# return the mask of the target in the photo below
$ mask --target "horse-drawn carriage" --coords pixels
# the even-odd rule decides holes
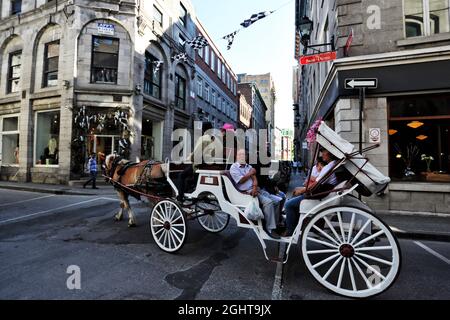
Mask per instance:
[[[207,232],[217,233],[224,231],[232,217],[238,227],[253,230],[262,247],[266,260],[287,263],[291,246],[299,244],[305,265],[316,280],[323,286],[339,295],[355,298],[365,298],[380,294],[389,288],[395,281],[399,273],[401,261],[400,249],[397,240],[388,226],[375,216],[369,207],[352,194],[357,193],[367,196],[382,193],[391,180],[382,174],[370,164],[368,160],[355,150],[354,146],[343,139],[322,122],[317,132],[316,157],[319,153],[319,146],[327,149],[338,159],[334,168],[328,175],[334,174],[338,177],[339,185],[333,189],[303,200],[300,207],[300,218],[298,226],[292,236],[274,240],[265,230],[262,221],[252,221],[246,217],[245,209],[253,201],[253,197],[240,191],[227,170],[205,168],[197,171],[197,183],[193,192],[185,194],[183,204],[177,201],[178,190],[174,182],[176,176],[181,169],[167,161],[164,168],[165,178],[155,185],[150,193],[144,192],[110,179],[117,188],[147,197],[154,203],[150,216],[150,230],[153,238],[159,248],[168,253],[175,253],[183,247],[187,238],[188,221],[196,219]],[[267,242],[285,243],[286,252],[283,261],[277,258],[271,259],[267,253]]]

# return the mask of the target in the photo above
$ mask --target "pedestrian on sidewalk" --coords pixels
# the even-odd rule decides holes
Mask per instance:
[[[87,185],[92,182],[92,189],[98,189],[96,186],[96,181],[98,169],[97,168],[96,154],[94,153],[92,153],[90,159],[89,157],[88,165],[88,169],[90,174],[90,178],[83,186],[83,188],[86,188]]]
[[[295,176],[297,174],[298,166],[298,161],[294,161],[293,164],[293,172]]]

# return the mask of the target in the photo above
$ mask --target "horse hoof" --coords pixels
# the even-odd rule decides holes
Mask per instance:
[[[134,228],[138,226],[134,223],[132,224],[128,224],[128,228]]]
[[[119,222],[123,220],[124,219],[117,218],[119,217],[114,217],[114,220],[115,222]]]

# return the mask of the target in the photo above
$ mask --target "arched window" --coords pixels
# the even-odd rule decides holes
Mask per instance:
[[[19,36],[12,36],[4,43],[0,50],[2,52],[0,60],[1,62],[1,71],[2,77],[5,81],[0,82],[1,86],[1,91],[7,94],[14,94],[20,92],[22,84],[22,54],[23,42]]]
[[[162,95],[162,75],[163,61],[161,61],[151,54],[146,51],[145,58],[145,65],[144,88],[144,93],[149,95],[157,99],[161,99]]]
[[[186,80],[183,76],[183,75],[176,73],[175,78],[175,94],[176,106],[180,109],[185,110],[186,108]]]
[[[41,89],[58,86],[59,73],[60,47],[60,40],[62,36],[62,31],[59,25],[51,24],[42,28],[39,32],[36,41],[33,53],[33,73],[35,84],[35,90],[39,91]]]
[[[108,83],[117,84],[117,80],[119,59],[119,39],[115,38],[99,36],[93,36],[92,45],[92,54],[91,77],[91,83]]]
[[[10,53],[8,59],[8,63],[7,86],[7,93],[14,93],[19,92],[20,88],[21,81],[22,59],[22,50],[18,50]]]
[[[182,66],[181,64],[178,64],[176,68],[175,77],[175,101],[177,108],[181,109],[182,110],[186,110],[187,108],[187,99],[188,75],[186,71]]]
[[[77,83],[82,86],[88,86],[91,84],[99,85],[104,88],[104,85],[116,85],[124,87],[129,86],[131,82],[131,65],[133,60],[130,52],[132,52],[132,41],[126,28],[122,26],[119,22],[108,19],[97,19],[89,22],[85,25],[80,32],[78,40],[77,71]]]

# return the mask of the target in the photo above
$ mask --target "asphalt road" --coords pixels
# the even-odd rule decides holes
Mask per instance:
[[[178,299],[269,300],[273,298],[292,300],[325,299],[344,299],[329,292],[316,283],[303,264],[298,248],[293,248],[288,264],[281,268],[275,264],[266,261],[256,237],[250,231],[238,229],[233,222],[222,234],[216,235],[206,233],[196,221],[189,222],[189,233],[186,245],[179,253],[172,255],[162,252],[153,241],[148,224],[150,210],[147,204],[134,201],[133,205],[139,224],[137,228],[129,229],[126,221],[117,223],[112,220],[118,209],[118,203],[114,193],[97,196],[71,196],[42,194],[19,191],[0,190],[0,299]],[[450,243],[400,240],[403,257],[402,273],[391,289],[375,299],[450,299]],[[81,272],[81,290],[68,290],[67,284],[69,266],[78,266]],[[268,248],[277,256],[278,246],[274,244]],[[281,283],[277,280],[277,275],[282,276]]]

